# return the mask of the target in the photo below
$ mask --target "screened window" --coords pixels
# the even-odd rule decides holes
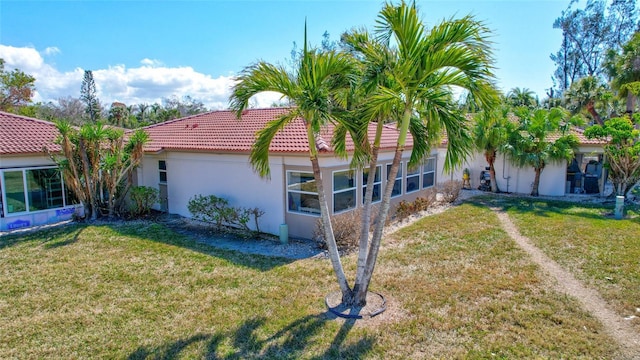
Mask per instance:
[[[392,197],[400,196],[402,193],[402,172],[403,166],[402,161],[399,165],[398,173],[397,174],[394,182],[393,189],[391,196]],[[387,181],[389,181],[389,175],[391,167],[391,164],[387,164]]]
[[[159,175],[159,179],[161,183],[166,183],[167,181],[167,172],[166,161],[164,160],[160,160],[158,161]]]
[[[320,208],[316,184],[313,174],[309,172],[303,172],[291,171],[287,173],[287,185],[288,211],[311,214],[320,214]]]
[[[406,186],[405,192],[408,193],[414,192],[420,190],[420,166],[409,167],[408,163],[407,165]]]
[[[26,170],[27,187],[27,191],[29,198],[29,211],[34,211],[55,208],[59,208],[64,206],[64,202],[63,195],[64,191],[59,170],[53,168],[47,169]]]
[[[50,209],[61,208],[65,206],[65,195],[67,192],[64,186],[60,172],[57,168],[42,168],[40,169],[8,170],[2,172],[4,182],[4,186],[3,190],[6,202],[3,206],[7,214],[26,212],[30,212]]]
[[[381,199],[381,172],[382,166],[378,165],[376,168],[374,182],[373,187],[373,191],[372,202],[379,202]],[[363,170],[362,177],[362,181],[363,187],[362,194],[363,204],[364,200],[368,182],[369,168]]]
[[[423,183],[422,187],[425,188],[433,187],[435,183],[435,177],[436,161],[434,157],[425,160],[423,167],[423,173],[422,175],[423,179]]]
[[[27,211],[24,182],[23,171],[4,171],[4,188],[6,196],[6,210],[8,214]]]
[[[355,208],[356,200],[356,187],[355,172],[352,170],[346,170],[344,171],[338,171],[333,173],[333,209],[334,213],[340,212]]]

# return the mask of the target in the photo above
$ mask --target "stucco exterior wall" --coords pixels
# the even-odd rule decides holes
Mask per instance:
[[[261,231],[277,234],[279,225],[284,222],[283,178],[282,163],[278,157],[273,157],[271,165],[271,179],[263,179],[253,172],[246,155],[167,152],[157,155],[146,155],[141,166],[138,171],[138,184],[152,187],[159,188],[158,160],[165,160],[167,169],[168,208],[170,213],[178,214],[187,217],[191,217],[188,207],[188,202],[194,195],[214,195],[228,199],[230,206],[254,208],[258,207],[266,213],[259,220]]]

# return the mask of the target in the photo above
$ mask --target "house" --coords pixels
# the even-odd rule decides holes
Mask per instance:
[[[287,224],[290,237],[311,238],[320,212],[317,192],[309,158],[306,130],[302,119],[296,119],[276,135],[270,147],[270,179],[264,179],[256,174],[249,163],[249,155],[257,133],[270,121],[287,112],[288,108],[247,109],[239,121],[233,111],[214,111],[146,127],[151,140],[145,147],[145,155],[137,173],[137,184],[158,188],[161,200],[156,209],[189,217],[188,201],[196,195],[214,195],[228,199],[231,206],[258,207],[266,213],[260,220],[260,230],[278,235],[281,224]],[[339,159],[331,148],[332,127],[328,127],[321,132],[317,144],[324,185],[331,213],[337,214],[353,210],[362,205],[368,171],[350,169],[350,159]],[[403,154],[402,167],[394,183],[393,202],[415,199],[422,190],[436,185],[436,151],[417,168],[407,168],[412,143],[408,141],[407,151]],[[374,201],[379,202],[396,145],[398,133],[394,126],[385,126],[375,178]],[[371,137],[375,132],[375,124],[370,127]],[[347,149],[353,151],[353,144],[348,142]]]
[[[560,196],[579,193],[605,195],[606,172],[603,168],[604,158],[604,149],[605,141],[587,138],[584,134],[584,130],[573,126],[569,131],[579,139],[579,145],[574,160],[569,163],[565,161],[547,164],[540,177],[539,194],[545,196]],[[498,187],[503,192],[507,192],[523,194],[531,194],[535,174],[532,167],[518,167],[511,163],[504,154],[499,153],[494,165]],[[462,179],[462,170],[467,167],[470,171],[471,189],[479,188],[481,173],[488,165],[483,153],[475,153],[467,159],[461,167],[448,176],[454,179]],[[446,152],[446,148],[439,147],[437,163],[442,165]],[[553,134],[552,137],[559,137],[559,134]],[[443,174],[440,168],[438,174]]]
[[[59,131],[53,123],[4,112],[0,112],[0,231],[5,231],[32,226],[58,222],[71,219],[77,208],[81,209],[80,205],[75,205],[65,189],[64,182],[57,166],[43,150],[46,146],[52,152],[60,151],[60,147],[54,143]]]

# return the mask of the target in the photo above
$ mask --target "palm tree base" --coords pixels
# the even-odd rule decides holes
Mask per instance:
[[[331,293],[325,297],[325,304],[330,313],[338,317],[350,319],[366,319],[377,316],[386,310],[386,300],[383,295],[375,292],[367,292],[366,303],[364,306],[354,306],[342,303],[342,294],[339,290]]]

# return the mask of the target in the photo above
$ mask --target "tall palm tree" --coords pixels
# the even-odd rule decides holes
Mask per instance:
[[[393,161],[387,179],[396,178],[409,131],[413,137],[413,148],[410,164],[418,164],[428,152],[429,146],[445,129],[449,140],[445,168],[450,170],[469,154],[471,143],[466,122],[453,100],[452,88],[467,89],[482,108],[495,104],[498,95],[492,85],[491,63],[492,59],[487,37],[488,31],[483,24],[468,16],[461,19],[444,21],[429,30],[425,29],[415,6],[402,2],[398,5],[385,4],[378,17],[375,42],[391,56],[387,69],[381,70],[384,80],[376,83],[373,91],[362,106],[365,114],[377,114],[364,119],[373,119],[383,114],[396,122],[399,132]],[[389,211],[393,182],[387,182],[383,195],[375,228],[367,249],[363,269],[357,273],[353,303],[359,305],[364,304],[377,259],[385,221]],[[373,54],[362,52],[364,58],[371,58]]]
[[[321,128],[331,123],[337,123],[341,120],[336,116],[334,111],[337,107],[339,94],[350,87],[355,67],[350,56],[333,52],[320,52],[308,49],[305,24],[305,44],[295,72],[290,72],[282,66],[277,66],[264,62],[259,62],[245,68],[239,76],[230,96],[231,108],[235,110],[239,118],[247,107],[252,96],[267,91],[278,92],[295,104],[290,110],[278,118],[268,123],[266,127],[258,132],[250,157],[251,164],[261,176],[269,177],[269,147],[274,136],[289,123],[300,118],[305,122],[310,158],[319,199],[322,225],[329,252],[330,259],[344,298],[352,297],[352,291],[348,284],[342,265],[333,233],[318,158],[318,150],[316,144],[317,135]]]
[[[509,110],[506,106],[501,107],[484,111],[475,115],[472,135],[475,148],[482,151],[489,166],[489,171],[491,179],[491,191],[495,193],[500,192],[497,184],[494,165],[498,153],[507,143],[509,134],[512,130],[513,124],[508,120]]]
[[[527,88],[522,88],[516,87],[507,92],[507,98],[511,106],[516,107],[524,106],[534,108],[538,106],[538,101],[533,91]]]
[[[579,142],[576,136],[567,132],[571,124],[565,110],[556,107],[550,110],[540,109],[533,111],[527,108],[520,108],[515,112],[519,119],[520,123],[517,129],[511,132],[508,144],[505,148],[511,159],[520,167],[529,166],[533,167],[535,174],[531,195],[539,196],[539,186],[541,173],[549,163],[572,160]]]

